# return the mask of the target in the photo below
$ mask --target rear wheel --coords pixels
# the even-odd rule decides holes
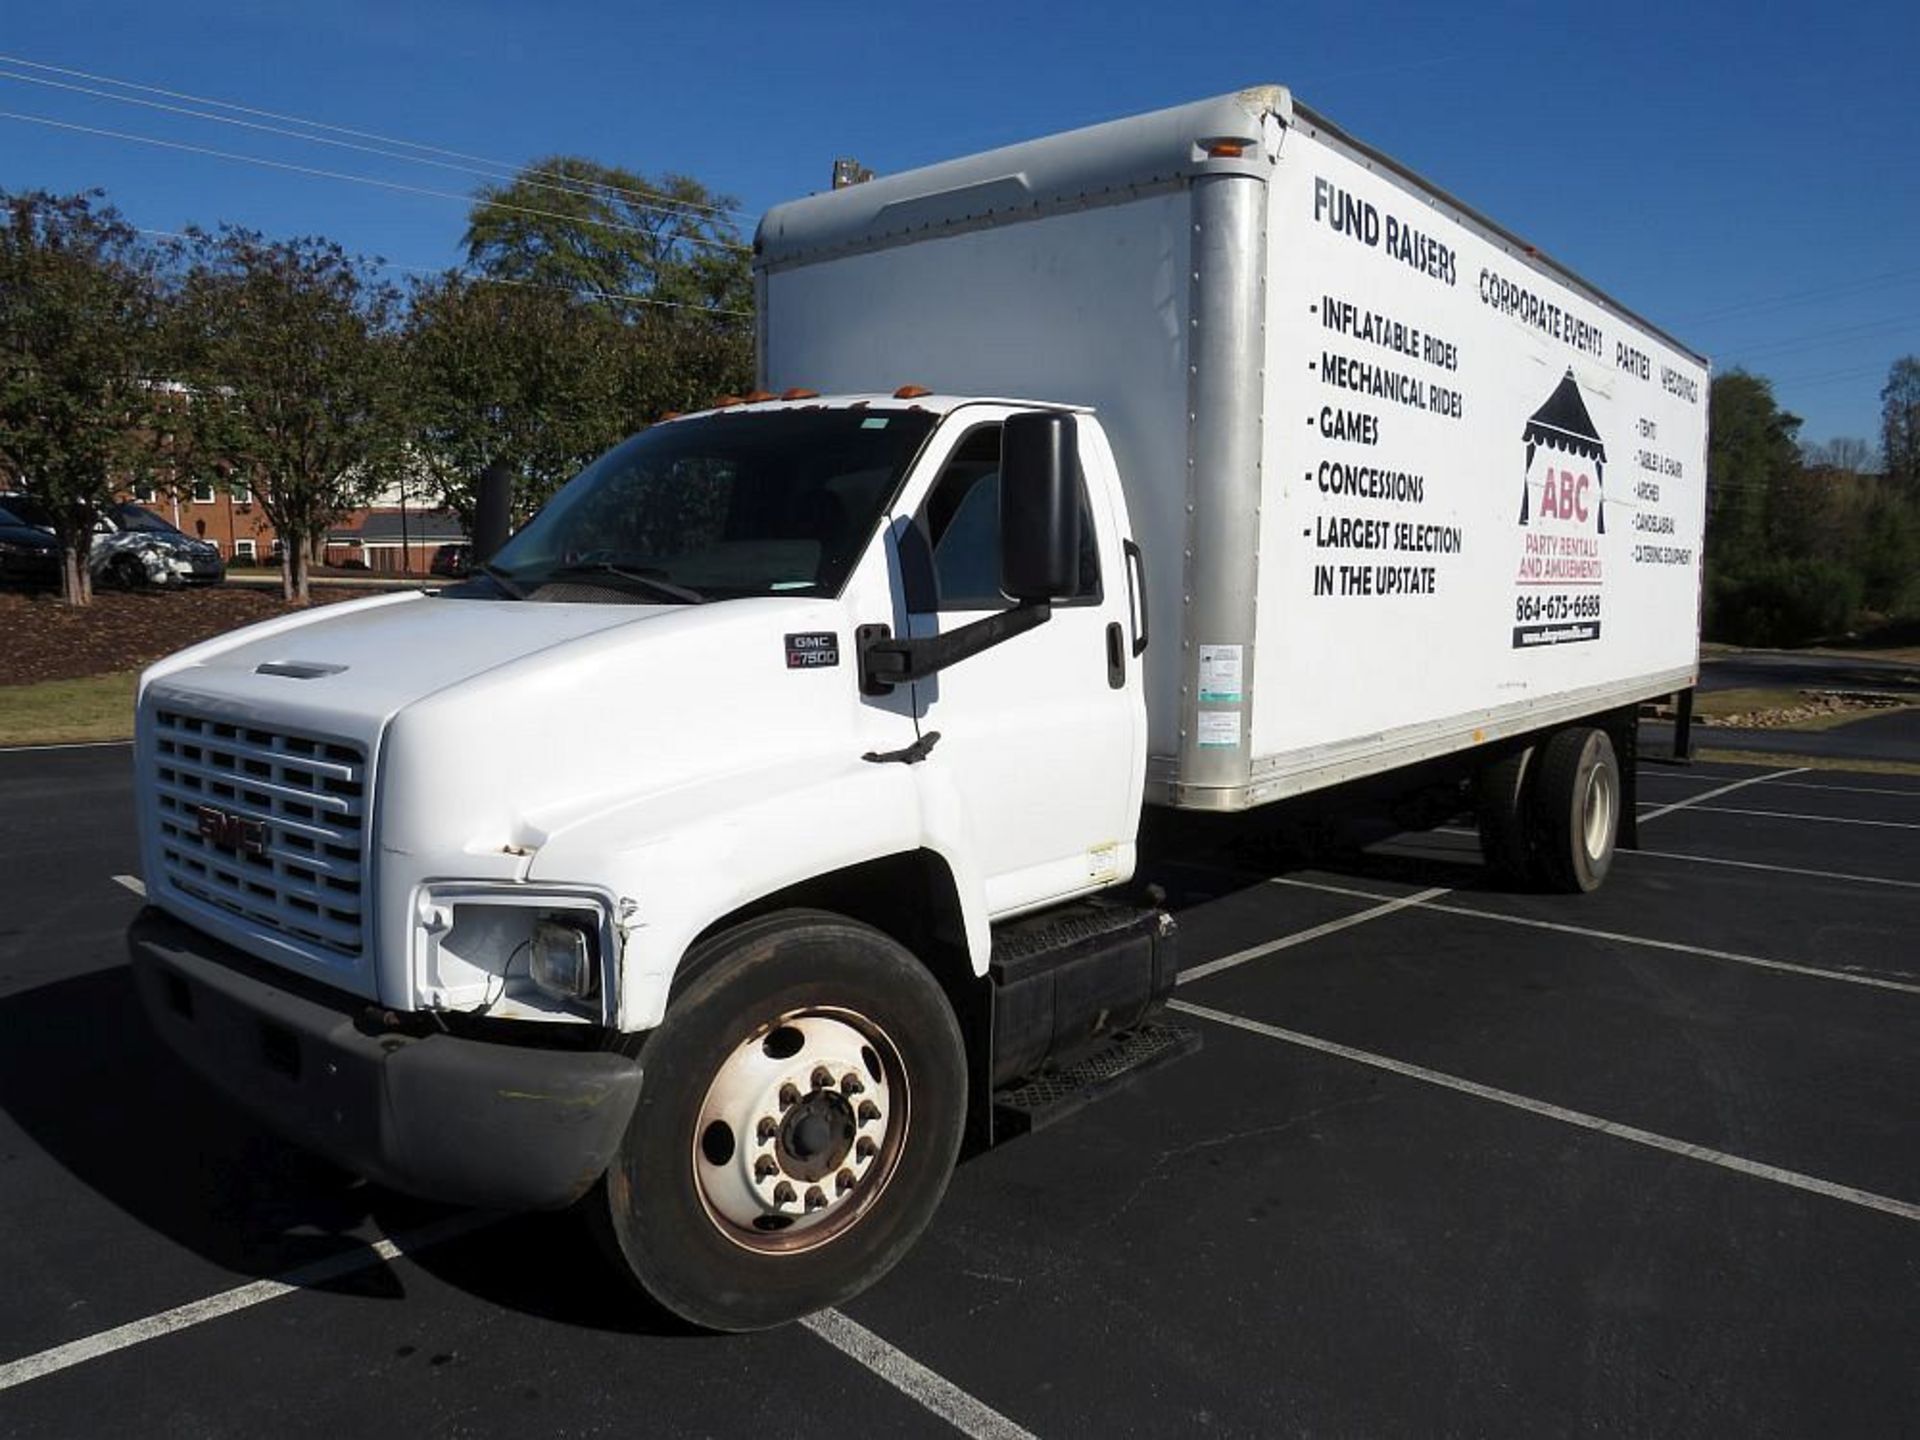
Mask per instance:
[[[1528,746],[1484,765],[1475,782],[1476,820],[1484,861],[1493,874],[1510,883],[1525,883],[1532,879],[1530,820],[1528,809],[1528,786],[1534,772],[1535,748]]]
[[[965,1115],[966,1065],[960,1034],[945,993],[913,955],[872,928],[822,913],[794,911],[752,921],[703,945],[687,960],[693,976],[644,1046],[641,1097],[618,1157],[590,1205],[625,1269],[665,1308],[696,1325],[729,1332],[769,1327],[847,1300],[888,1271],[919,1236],[939,1203],[957,1154]]]
[[[1591,892],[1600,886],[1609,870],[1618,833],[1622,787],[1618,763],[1611,740],[1603,729],[1572,727],[1555,733],[1543,746],[1530,805],[1533,817],[1533,850],[1540,880],[1549,888],[1565,892]]]

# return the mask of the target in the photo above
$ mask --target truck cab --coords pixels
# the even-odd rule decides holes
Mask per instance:
[[[131,937],[143,994],[161,1032],[206,1075],[301,1141],[399,1189],[455,1201],[522,1208],[588,1203],[642,1284],[690,1319],[728,1329],[788,1319],[862,1285],[932,1213],[968,1117],[1015,1052],[1023,1066],[1138,1016],[1172,980],[1163,931],[1120,905],[1072,913],[1073,903],[1131,878],[1145,767],[1143,585],[1114,456],[1091,412],[1030,402],[930,395],[756,398],[656,424],[593,463],[463,584],[314,610],[209,641],[152,667],[140,683],[137,753],[148,910]],[[1067,906],[1076,964],[1117,947],[1145,958],[1075,1008],[1026,942],[1017,975],[989,978],[996,926]]]

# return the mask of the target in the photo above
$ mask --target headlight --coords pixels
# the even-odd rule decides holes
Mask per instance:
[[[418,890],[414,898],[411,972],[414,1008],[461,1011],[515,1019],[610,1021],[614,1012],[617,942],[607,901],[596,894],[530,890],[524,886],[478,882],[442,882]]]
[[[593,935],[576,921],[543,918],[534,923],[528,972],[534,984],[556,999],[573,1002],[586,1000],[594,994],[598,983],[598,967]]]

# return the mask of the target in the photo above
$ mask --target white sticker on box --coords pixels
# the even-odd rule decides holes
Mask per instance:
[[[1242,663],[1243,647],[1239,645],[1201,645],[1199,649],[1199,667],[1198,680],[1199,700],[1203,703],[1240,703],[1242,699]]]
[[[1198,745],[1203,748],[1230,748],[1239,746],[1241,735],[1241,714],[1237,711],[1220,711],[1200,710],[1198,714]]]

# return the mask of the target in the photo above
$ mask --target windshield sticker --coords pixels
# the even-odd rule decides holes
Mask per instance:
[[[862,420],[861,429],[866,430],[886,429],[890,422],[887,417],[869,417]]]
[[[804,632],[786,634],[785,639],[786,664],[789,669],[833,667],[839,664],[838,638],[836,632]]]

